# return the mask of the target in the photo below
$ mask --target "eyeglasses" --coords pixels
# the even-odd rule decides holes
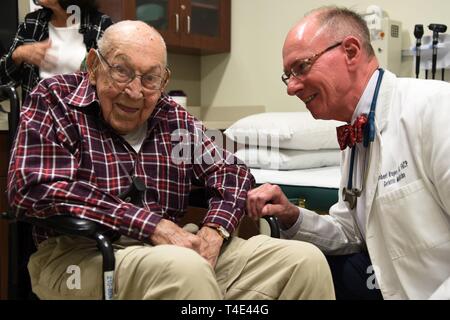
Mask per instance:
[[[339,42],[312,56],[308,58],[295,61],[292,65],[288,73],[282,73],[281,80],[288,86],[291,76],[293,76],[298,79],[301,76],[307,74],[310,70],[312,66],[318,59],[321,56],[325,53],[341,45],[343,42]]]
[[[149,73],[141,75],[136,74],[135,71],[123,65],[119,64],[111,65],[101,53],[97,49],[96,52],[102,64],[105,62],[108,67],[110,77],[119,84],[124,86],[133,81],[136,77],[140,77],[142,87],[147,90],[156,91],[154,90],[159,90],[164,87],[167,79],[167,75],[170,71],[166,66],[165,71],[165,77]]]

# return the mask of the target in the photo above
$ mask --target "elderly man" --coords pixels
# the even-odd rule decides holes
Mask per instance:
[[[124,21],[111,26],[99,43],[99,50],[90,50],[87,62],[89,72],[58,76],[42,81],[24,105],[9,171],[9,200],[19,216],[44,217],[59,214],[69,214],[96,221],[111,229],[120,238],[115,243],[116,269],[115,298],[122,299],[333,299],[334,295],[331,273],[322,252],[312,245],[260,236],[245,240],[229,236],[236,228],[244,212],[246,196],[254,181],[247,168],[226,152],[222,152],[205,134],[202,125],[163,93],[169,77],[165,44],[158,32],[142,22]],[[93,299],[101,297],[101,258],[93,243],[79,238],[50,234],[36,229],[38,250],[30,259],[29,268],[34,292],[42,299],[67,298]],[[202,227],[196,235],[188,232],[176,224],[187,210],[188,194],[194,181],[205,186],[212,196]],[[141,204],[127,203],[119,197],[137,179],[146,186]],[[67,288],[68,266],[78,266],[81,271],[80,288]],[[191,150],[189,140],[195,150],[203,150],[199,157],[180,155],[179,150]],[[188,142],[188,148],[178,148]],[[185,133],[180,140],[180,131]]]
[[[283,49],[284,80],[289,95],[296,96],[305,103],[307,108],[315,118],[339,120],[354,124],[338,128],[338,139],[343,151],[342,172],[339,202],[330,209],[330,215],[322,216],[305,209],[300,209],[289,203],[285,196],[277,186],[265,185],[249,192],[248,207],[250,215],[257,217],[268,214],[276,214],[280,219],[285,237],[314,243],[327,254],[335,285],[337,299],[375,299],[379,298],[396,299],[450,298],[450,138],[450,85],[444,82],[397,78],[394,74],[380,69],[369,40],[369,33],[365,21],[356,13],[344,8],[327,7],[315,10],[295,25],[287,35]]]

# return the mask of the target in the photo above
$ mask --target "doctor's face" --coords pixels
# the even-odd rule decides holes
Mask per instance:
[[[344,58],[342,43],[333,40],[317,31],[314,20],[307,20],[291,30],[286,39],[283,49],[283,66],[285,75],[290,78],[287,81],[287,93],[292,96],[296,96],[305,103],[306,107],[310,111],[314,118],[327,120],[332,119],[339,120],[343,120],[341,105],[344,100],[346,89],[348,85],[343,75],[345,74],[344,65]]]

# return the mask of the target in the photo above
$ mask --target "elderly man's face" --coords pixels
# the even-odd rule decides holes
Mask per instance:
[[[101,52],[97,53],[97,68],[95,72],[96,84],[97,91],[104,120],[117,132],[122,135],[127,134],[133,131],[143,124],[151,115],[164,88],[166,76],[165,65],[165,50],[160,42],[155,40],[151,42],[136,39],[136,41],[130,40],[119,43],[112,51],[105,53]],[[142,78],[146,83],[152,76],[160,77],[162,83],[162,87],[155,89],[149,89],[143,86]],[[139,75],[129,82],[121,80],[119,75],[123,74]]]

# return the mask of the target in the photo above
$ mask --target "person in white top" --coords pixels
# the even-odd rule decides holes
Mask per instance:
[[[286,83],[288,94],[299,98],[316,119],[333,119],[350,123],[356,122],[359,126],[346,126],[338,130],[341,134],[338,139],[343,150],[341,166],[342,176],[338,203],[331,207],[329,215],[320,215],[291,204],[278,186],[266,184],[248,192],[247,211],[250,216],[276,215],[279,219],[283,237],[313,243],[325,253],[332,271],[337,299],[450,299],[450,125],[450,85],[446,82],[397,77],[389,71],[381,69],[370,43],[369,33],[365,21],[356,13],[346,8],[322,7],[311,12],[292,28],[286,38],[283,49],[284,74],[281,79]]]
[[[83,41],[83,35],[79,33],[80,23],[78,22],[61,27],[57,27],[50,21],[48,26],[49,34],[49,38],[46,42],[48,49],[43,57],[43,61],[41,62],[40,77],[44,79],[59,74],[71,73],[80,69],[80,67],[87,54],[87,49],[85,44]]]
[[[0,60],[0,85],[22,86],[22,101],[31,92],[40,80],[57,74],[70,73],[80,70],[88,50],[92,48],[97,48],[97,42],[103,34],[104,30],[113,23],[110,17],[98,11],[96,0],[34,0],[35,4],[40,4],[43,8],[26,15],[24,22],[20,24],[16,35],[9,50]]]

